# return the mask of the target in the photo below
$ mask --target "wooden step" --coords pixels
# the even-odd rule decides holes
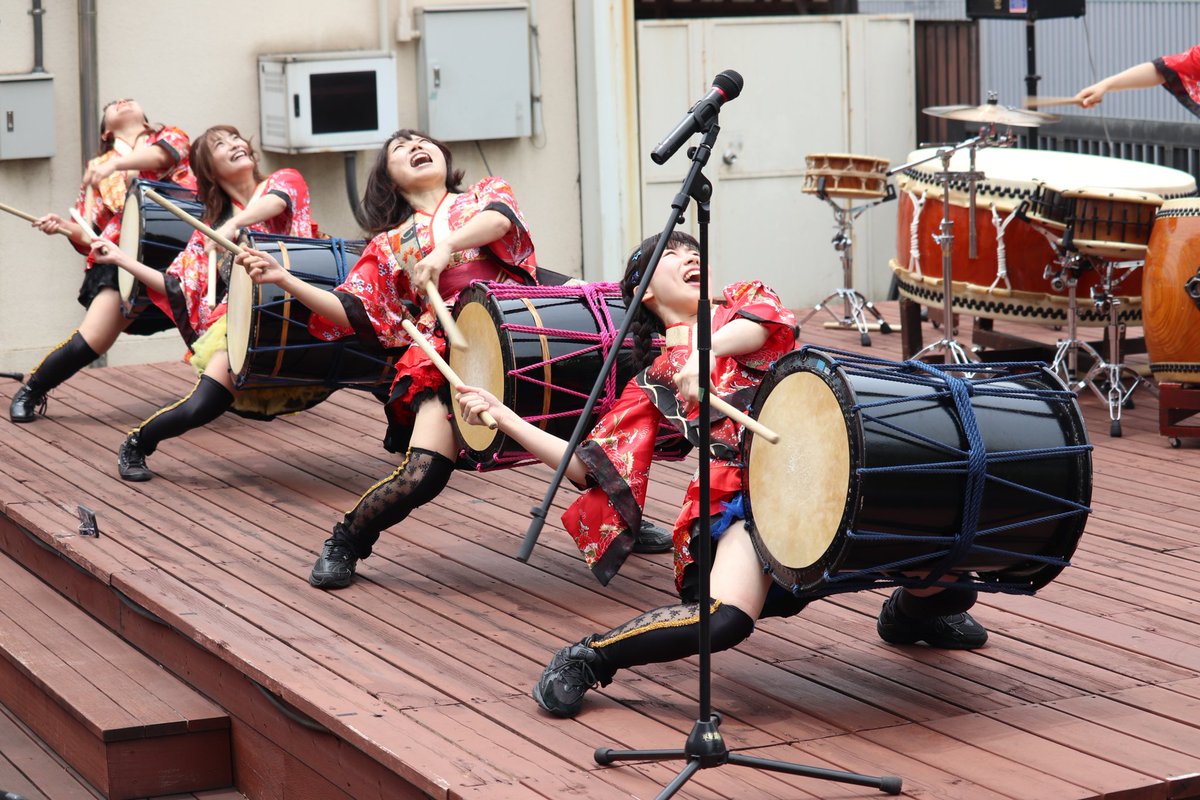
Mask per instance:
[[[0,701],[109,800],[176,794],[227,787],[233,784],[229,717],[220,708],[160,667],[8,557],[0,555]]]

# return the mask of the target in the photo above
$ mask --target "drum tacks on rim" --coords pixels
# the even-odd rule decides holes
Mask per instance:
[[[784,435],[780,444],[759,447],[748,433],[746,496],[748,523],[756,549],[774,580],[797,595],[816,596],[883,585],[929,585],[942,579],[969,583],[983,590],[1029,593],[1047,584],[1067,565],[1087,522],[1091,490],[1091,448],[1075,397],[1043,363],[971,365],[972,377],[963,379],[951,368],[914,362],[898,363],[806,347],[779,360],[761,385],[752,408],[753,416]]]

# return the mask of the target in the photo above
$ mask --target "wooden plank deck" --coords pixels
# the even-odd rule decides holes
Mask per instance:
[[[607,589],[589,577],[554,512],[528,565],[512,559],[551,472],[541,466],[488,474],[457,473],[442,496],[384,536],[351,589],[325,594],[306,585],[307,571],[333,520],[396,461],[377,444],[383,426],[374,399],[345,391],[310,412],[265,424],[228,417],[163,446],[150,462],[158,477],[142,485],[117,478],[114,452],[128,429],[195,381],[183,364],[87,370],[53,393],[49,418],[22,427],[0,422],[0,547],[232,713],[237,786],[249,797],[613,798],[654,796],[681,768],[680,762],[598,767],[591,757],[595,747],[680,747],[696,713],[696,661],[634,669],[594,696],[577,720],[557,720],[540,713],[527,693],[545,661],[563,643],[622,622],[636,612],[672,601],[670,556],[635,556]],[[1106,412],[1091,395],[1081,398],[1095,449],[1094,512],[1073,566],[1036,597],[985,596],[975,614],[993,633],[987,648],[966,654],[884,645],[873,630],[883,591],[837,596],[790,620],[767,620],[741,648],[714,656],[713,702],[729,746],[747,754],[904,778],[906,796],[926,798],[1200,798],[1200,546],[1193,522],[1200,510],[1200,451],[1194,441],[1175,451],[1157,433],[1157,401],[1140,390],[1119,439],[1109,438]],[[880,796],[868,789],[728,767],[701,771],[678,796],[692,798],[839,798]],[[692,464],[658,465],[648,510],[655,520],[672,521]],[[803,334],[805,341],[859,351],[857,333],[824,330],[816,317]],[[79,537],[73,511],[78,503],[97,511],[101,537]],[[899,336],[874,334],[872,354],[898,359]],[[1052,342],[1055,332],[1021,327],[1022,332]],[[895,304],[882,305],[889,320],[897,320]],[[0,384],[0,403],[17,388]]]

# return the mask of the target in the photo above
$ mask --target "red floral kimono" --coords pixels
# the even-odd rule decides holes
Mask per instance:
[[[158,130],[151,131],[144,144],[160,146],[172,159],[171,165],[161,170],[142,170],[134,177],[123,171],[117,171],[100,182],[99,190],[93,193],[92,208],[87,208],[88,191],[82,187],[74,207],[80,214],[91,221],[95,230],[103,237],[115,243],[119,241],[119,235],[128,182],[133,177],[149,180],[171,182],[193,189],[197,186],[188,161],[190,142],[186,133],[177,128],[165,126]],[[100,164],[124,154],[115,148],[89,161],[89,166]],[[81,254],[89,254],[88,248],[76,246]]]
[[[1154,65],[1164,79],[1164,87],[1182,104],[1195,115],[1200,116],[1200,45],[1196,45],[1187,51],[1174,55],[1161,57],[1154,60]]]
[[[226,279],[219,275],[216,296],[218,303],[211,308],[206,301],[208,290],[208,260],[205,248],[206,238],[198,231],[194,231],[184,251],[177,256],[165,273],[166,295],[148,290],[151,300],[172,318],[189,347],[225,313]],[[260,186],[255,195],[274,194],[288,203],[286,209],[276,217],[248,226],[249,230],[265,233],[311,238],[314,230],[309,192],[306,182],[298,171],[289,168],[274,172]],[[234,203],[236,210],[243,208]]]
[[[594,575],[605,585],[616,574],[631,550],[640,525],[656,433],[664,420],[683,433],[694,445],[697,441],[698,407],[685,413],[672,379],[691,353],[687,326],[673,326],[668,331],[666,352],[627,385],[620,398],[576,451],[588,469],[588,489],[563,513],[563,524],[575,540]],[[747,409],[762,378],[776,360],[796,347],[795,317],[774,292],[759,282],[734,283],[724,289],[725,305],[716,307],[712,324],[714,332],[734,319],[749,319],[768,327],[769,337],[760,349],[748,354],[714,358],[710,389],[739,409]],[[734,498],[742,491],[741,426],[729,418],[714,414],[711,426],[710,514],[721,513],[721,504]],[[676,586],[681,589],[685,569],[692,561],[689,543],[691,523],[700,518],[699,486],[695,475],[687,488],[683,507],[674,527]],[[676,332],[684,333],[683,342],[676,342]]]
[[[437,287],[445,302],[451,307],[460,292],[476,280],[536,283],[536,257],[529,230],[521,214],[511,187],[500,177],[487,177],[452,198],[448,195],[442,202],[451,204],[432,213],[416,212],[397,228],[373,237],[346,280],[335,289],[352,326],[345,328],[313,313],[308,327],[315,337],[330,341],[354,334],[371,348],[405,348],[412,343],[401,325],[403,319],[416,317],[415,324],[444,356],[447,346],[427,298],[413,289],[410,270],[437,245],[433,222],[439,213],[447,215],[450,230],[455,232],[484,210],[501,212],[512,224],[507,234],[483,247],[455,252]],[[419,348],[409,348],[399,360],[388,406],[390,422],[401,427],[412,424],[414,403],[446,385],[443,377]],[[389,449],[401,449],[389,443]]]

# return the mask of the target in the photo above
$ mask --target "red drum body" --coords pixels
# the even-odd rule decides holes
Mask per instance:
[[[1200,268],[1200,199],[1188,198],[1165,202],[1159,210],[1148,245],[1144,273],[1144,331],[1151,371],[1159,382],[1200,383],[1200,311],[1188,288],[1200,294],[1200,280],[1190,283]]]
[[[986,176],[977,183],[975,219],[977,257],[969,254],[969,202],[966,184],[952,181],[948,200],[939,178],[941,160],[936,158],[908,169],[898,176],[899,200],[896,259],[892,263],[903,296],[929,306],[943,303],[942,250],[933,237],[940,233],[944,202],[950,204],[949,217],[953,224],[952,270],[954,311],[970,315],[1058,325],[1067,322],[1067,289],[1054,290],[1044,270],[1055,258],[1053,229],[1024,220],[1016,212],[1025,200],[1031,200],[1043,184],[1055,188],[1059,194],[1084,192],[1090,198],[1110,187],[1165,199],[1192,196],[1196,191],[1195,179],[1183,171],[1125,160],[1062,152],[991,148],[977,152],[976,169]],[[1121,321],[1136,322],[1142,318],[1142,277],[1135,272],[1121,284]],[[1079,303],[1079,325],[1107,325],[1107,317],[1088,303]],[[1096,271],[1084,271],[1079,280],[1078,295],[1085,298],[1100,280]],[[969,154],[960,151],[951,157],[950,171],[965,172],[969,167]],[[913,151],[908,161],[935,156],[935,149]],[[1099,211],[1088,233],[1105,230]],[[1119,247],[1100,255],[1121,259]]]

